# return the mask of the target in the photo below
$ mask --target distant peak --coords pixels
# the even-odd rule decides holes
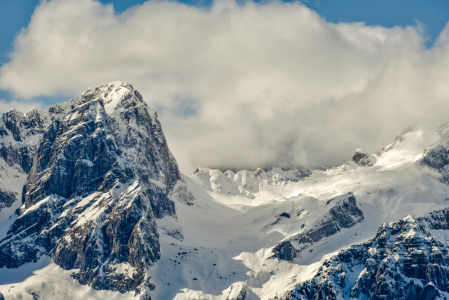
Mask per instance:
[[[134,89],[132,85],[128,83],[122,81],[116,80],[118,81],[112,81],[107,84],[109,86],[119,86],[128,88],[132,90]]]
[[[106,87],[113,88],[125,88],[130,90],[134,90],[133,86],[130,84],[122,81],[116,80],[118,81],[112,81],[106,84],[101,85],[93,87],[89,87],[84,93],[89,93],[87,92],[98,90]]]
[[[6,112],[6,114],[11,115],[18,115],[23,117],[25,114],[19,111],[14,108],[11,109]]]
[[[110,114],[114,112],[117,107],[127,106],[136,106],[145,105],[143,98],[139,92],[130,84],[125,82],[119,81],[112,81],[107,84],[87,89],[82,95],[83,98],[93,100],[98,98],[102,98],[104,102],[104,106],[107,113]]]

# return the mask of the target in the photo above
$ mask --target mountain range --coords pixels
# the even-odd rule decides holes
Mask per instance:
[[[232,171],[198,167],[193,174],[182,174],[164,136],[157,112],[149,107],[140,94],[132,85],[117,81],[87,90],[78,97],[45,109],[22,113],[13,109],[3,114],[0,120],[0,299],[221,299],[225,300],[280,299],[318,300],[323,299],[449,299],[449,125],[445,124],[431,131],[409,128],[401,132],[391,144],[372,154],[357,149],[343,165],[322,169],[279,168]]]

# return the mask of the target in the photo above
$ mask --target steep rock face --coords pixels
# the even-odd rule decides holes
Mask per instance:
[[[302,284],[281,299],[410,299],[449,299],[449,258],[447,246],[447,238],[449,234],[449,208],[431,212],[425,217],[415,219],[408,217],[402,220],[382,225],[374,238],[365,243],[352,246],[333,257],[325,261],[314,278]]]
[[[449,162],[448,154],[446,148],[442,145],[438,145],[435,147],[424,151],[424,152],[423,156],[421,160],[421,163],[430,167],[438,170],[444,168]]]
[[[83,284],[88,284],[97,289],[104,289],[117,290],[123,292],[134,290],[139,291],[145,275],[145,268],[150,266],[160,258],[160,248],[156,224],[149,203],[152,196],[166,196],[163,190],[148,190],[144,192],[138,182],[134,182],[124,192],[111,196],[103,194],[97,199],[93,199],[94,204],[81,213],[68,229],[64,233],[61,239],[57,244],[53,261],[65,269],[78,269],[73,276]],[[85,209],[80,205],[76,205],[74,211]]]
[[[11,207],[13,203],[18,199],[16,199],[16,195],[14,192],[8,191],[4,191],[0,190],[0,209],[4,208]]]
[[[102,98],[80,106],[61,120],[54,121],[48,128],[39,144],[35,161],[26,181],[24,188],[23,202],[26,208],[37,203],[48,195],[55,194],[68,199],[92,192],[97,189],[104,180],[106,174],[117,160],[121,153],[108,129],[107,122],[107,116],[104,110]],[[104,183],[106,191],[115,180],[111,179],[112,183]]]
[[[32,137],[43,133],[47,124],[46,118],[37,110],[33,110],[26,115],[15,110],[10,110],[2,115],[0,122],[0,156],[10,165],[18,165],[26,173],[28,173],[32,166],[33,156],[36,146],[36,140]]]
[[[88,90],[79,97],[50,108],[51,114],[59,116],[51,123],[43,134],[35,152],[34,160],[23,189],[23,205],[20,210],[20,215],[8,231],[8,236],[0,242],[0,267],[14,268],[28,262],[35,262],[43,255],[52,255],[55,262],[66,270],[76,269],[74,276],[81,284],[88,284],[97,289],[109,289],[124,292],[132,290],[140,292],[150,289],[145,285],[151,285],[145,277],[145,270],[160,258],[160,248],[155,219],[175,215],[174,204],[168,197],[169,192],[181,177],[175,160],[169,150],[155,111],[149,109],[138,92],[131,85],[118,82],[114,82],[107,85]]]
[[[432,147],[425,149],[421,158],[418,162],[422,165],[425,165],[436,170],[442,174],[440,181],[447,184],[449,183],[449,124],[444,124],[438,128],[437,133],[440,139],[432,145]]]
[[[446,147],[441,144],[439,144],[432,148],[425,150],[422,157],[419,161],[422,165],[426,165],[431,168],[435,169],[442,174],[440,181],[447,184],[449,183],[449,152]]]
[[[34,109],[25,114],[13,109],[3,114],[0,120],[0,176],[2,180],[0,183],[0,190],[10,195],[14,194],[17,201],[22,198],[22,192],[21,188],[23,185],[27,175],[31,170],[35,153],[39,142],[49,125],[55,120],[61,117],[69,111],[66,105],[57,105],[47,110],[41,111]],[[7,208],[7,204],[2,207]]]
[[[53,107],[48,110],[41,111],[34,109],[25,114],[13,109],[3,114],[0,120],[0,157],[11,166],[14,165],[19,166],[24,173],[28,173],[31,169],[33,162],[33,157],[39,141],[49,125],[56,119],[61,117],[64,112],[55,110]]]
[[[13,109],[3,114],[0,119],[0,210],[10,207],[21,198],[21,187],[23,184],[27,173],[30,171],[32,164],[37,142],[36,136],[41,136],[47,124],[46,119],[39,111],[33,110],[26,115]]]
[[[57,216],[63,212],[63,206],[65,202],[64,198],[58,197],[53,195],[44,199],[35,206],[32,207],[20,216],[11,226],[8,231],[8,235],[4,239],[0,241],[0,267],[15,268],[19,267],[24,264],[30,262],[37,262],[42,255],[49,254],[52,249],[65,228],[65,226],[54,226],[57,220]]]
[[[291,262],[305,250],[305,249],[324,238],[335,234],[343,228],[349,228],[360,222],[364,219],[362,211],[357,206],[355,196],[351,193],[342,198],[341,196],[327,201],[326,205],[328,210],[310,229],[307,229],[300,233],[290,237],[280,242],[272,249],[273,255],[272,257],[277,259]]]
[[[143,184],[161,183],[168,189],[172,189],[181,177],[176,161],[169,149],[159,120],[156,111],[148,108],[139,92],[132,89],[132,86],[128,85],[124,88],[121,88],[118,92],[123,93],[123,100],[119,101],[115,107],[115,98],[111,97],[112,90],[108,89],[105,91],[93,91],[89,93],[85,93],[83,97],[97,97],[93,95],[100,93],[105,99],[105,105],[109,115],[111,115],[110,122],[110,127],[119,148],[123,150],[126,154],[133,171]],[[161,198],[153,198],[151,204],[156,217],[161,218],[165,215],[171,215],[175,214],[174,204],[166,197]],[[124,89],[131,92],[120,92]]]

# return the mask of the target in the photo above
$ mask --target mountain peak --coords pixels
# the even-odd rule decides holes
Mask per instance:
[[[89,88],[78,97],[70,100],[69,101],[57,106],[59,107],[69,105],[71,109],[83,103],[100,98],[103,99],[105,109],[108,115],[113,113],[117,110],[122,111],[132,106],[146,106],[142,96],[131,84],[120,81],[114,81],[107,84],[90,88]]]
[[[44,255],[52,256],[55,263],[66,270],[77,270],[73,277],[83,284],[88,284],[97,289],[108,289],[123,292],[134,291],[143,293],[150,284],[145,270],[161,258],[159,238],[155,218],[176,217],[174,203],[168,197],[170,190],[181,177],[176,161],[170,151],[155,111],[150,109],[141,96],[130,84],[116,81],[108,84],[88,89],[78,97],[51,107],[46,111],[35,112],[26,117],[13,110],[3,116],[2,131],[5,137],[14,136],[16,144],[0,143],[0,153],[6,153],[17,160],[9,160],[12,166],[19,163],[17,157],[31,158],[22,169],[27,176],[23,186],[21,198],[24,205],[20,208],[18,217],[11,225],[6,237],[0,241],[0,267],[16,268],[26,263],[34,262]],[[24,136],[35,137],[34,143],[24,143]],[[123,275],[122,267],[133,271]],[[112,286],[111,282],[120,280],[121,284]]]

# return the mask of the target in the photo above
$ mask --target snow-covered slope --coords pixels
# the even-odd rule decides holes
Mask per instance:
[[[269,200],[277,197],[281,195],[285,192],[283,188],[290,182],[298,182],[308,175],[309,170],[305,169],[284,169],[277,167],[272,168],[269,172],[259,168],[254,171],[242,170],[235,173],[230,170],[223,172],[219,170],[200,167],[199,166],[192,177],[193,181],[205,190],[214,192],[217,194],[228,196],[240,196],[232,198],[222,198],[235,204],[252,205],[257,205],[262,204],[265,200]],[[257,197],[253,194],[263,193],[265,197]]]
[[[341,298],[366,299],[449,299],[449,257],[448,253],[449,231],[449,207],[441,210],[434,211],[423,217],[414,219],[410,216],[398,221],[384,224],[380,227],[375,237],[364,243],[355,245],[343,250],[331,258],[325,261],[314,278],[298,286],[294,291],[287,293],[284,299],[337,299]]]
[[[250,171],[222,171],[200,167],[190,176],[180,175],[173,157],[168,150],[156,113],[147,107],[138,93],[128,84],[114,82],[85,92],[79,97],[41,112],[42,127],[33,134],[19,126],[23,140],[34,138],[30,150],[33,154],[32,164],[26,171],[19,162],[3,157],[3,173],[17,181],[3,185],[20,195],[24,190],[23,203],[1,211],[10,214],[21,204],[20,214],[3,219],[0,228],[0,292],[8,299],[58,298],[89,299],[240,299],[323,299],[319,295],[335,295],[335,299],[383,299],[375,289],[399,279],[404,285],[411,280],[416,283],[415,294],[421,297],[424,291],[445,298],[446,264],[448,227],[442,217],[449,205],[449,125],[435,131],[409,130],[398,136],[395,142],[372,155],[358,148],[344,165],[324,170],[289,170],[278,168]],[[421,278],[421,268],[429,274],[429,264],[437,264],[441,274],[435,292],[429,290],[430,280]],[[3,145],[21,144],[14,137],[12,126],[8,125]],[[420,272],[411,274],[407,264],[416,265]],[[443,259],[420,261],[421,256]],[[374,264],[367,258],[377,252]],[[398,270],[397,276],[390,277],[392,269]],[[385,297],[403,297],[392,292]],[[379,282],[376,273],[386,280]],[[350,256],[355,250],[360,256]]]
[[[443,175],[423,163],[424,150],[443,142],[436,132],[411,131],[401,136],[392,144],[387,146],[376,154],[366,154],[358,149],[350,160],[341,166],[325,170],[316,170],[297,181],[286,181],[281,184],[268,184],[268,179],[260,180],[251,191],[252,198],[242,193],[243,185],[236,180],[233,172],[199,168],[198,172],[188,178],[184,177],[185,189],[192,194],[187,204],[181,198],[177,203],[178,226],[183,229],[183,240],[163,243],[161,248],[169,252],[167,264],[171,263],[174,269],[155,274],[165,278],[160,285],[171,288],[160,290],[163,299],[226,299],[230,287],[234,284],[245,286],[246,299],[268,299],[287,294],[302,282],[313,277],[318,270],[324,259],[353,244],[364,242],[374,237],[379,227],[384,223],[399,220],[409,215],[419,217],[431,211],[446,208],[449,204],[448,197],[449,187],[442,181]],[[188,255],[175,257],[183,249],[194,249],[199,251],[185,251]],[[183,275],[178,275],[177,268],[188,271]],[[177,263],[170,262],[173,254]],[[254,178],[257,171],[247,177]]]

